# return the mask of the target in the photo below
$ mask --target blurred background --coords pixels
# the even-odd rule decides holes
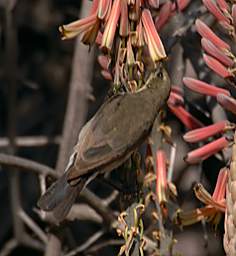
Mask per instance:
[[[68,23],[77,19],[80,11],[82,1],[76,0],[0,0],[0,142],[0,153],[12,154],[41,163],[54,168],[58,160],[59,144],[62,138],[63,125],[68,98],[70,85],[73,81],[73,63],[76,40],[62,41],[58,29],[60,25]],[[44,255],[44,249],[17,243],[13,238],[15,233],[13,206],[14,197],[10,196],[19,188],[21,192],[19,196],[23,209],[37,225],[41,228],[64,237],[67,251],[83,243],[103,226],[102,222],[78,221],[68,223],[60,231],[44,223],[35,211],[36,203],[40,193],[39,179],[37,175],[26,172],[17,173],[9,167],[1,166],[0,174],[0,255]],[[224,255],[222,244],[223,224],[223,219],[217,232],[203,223],[183,230],[177,229],[175,237],[178,241],[176,248],[176,255],[196,256],[213,255],[217,256]],[[91,89],[86,97],[87,103],[82,110],[78,109],[78,115],[84,115],[80,125],[75,124],[75,135],[83,123],[91,117],[102,103],[109,88],[109,83],[102,78],[96,59],[93,56],[91,70]],[[177,188],[179,189],[180,201],[179,203],[187,209],[193,208],[199,204],[192,191],[192,184],[199,179],[196,167],[187,167],[181,163],[174,175]],[[188,55],[188,61],[184,61],[185,65],[191,59],[193,64],[200,56],[200,45],[193,46],[193,42],[200,42],[194,31],[189,30],[188,35],[192,42],[184,39],[180,42],[182,55]],[[215,169],[219,170],[220,162],[213,157],[203,163],[203,182],[212,193],[217,176],[217,172],[212,171]],[[173,81],[177,82],[173,58],[180,50],[177,46],[173,47],[172,43],[167,40],[172,37],[172,30],[166,29],[163,33],[164,43],[169,49],[169,71],[172,77]],[[175,137],[180,146],[178,153],[182,156],[189,150],[188,146],[182,141],[181,137],[184,129],[174,116],[168,113],[167,121],[174,129]],[[122,241],[118,240],[116,244],[109,245],[91,251],[83,250],[77,255],[117,255]],[[113,190],[101,181],[95,181],[90,187],[94,193],[105,199]],[[118,239],[115,231],[108,231],[103,236],[103,242],[111,238]],[[194,99],[205,106],[202,98],[188,92],[189,100]],[[115,210],[120,209],[117,198],[110,206]],[[197,116],[206,123],[211,122],[204,116]],[[94,56],[98,53],[96,48],[89,52]],[[200,5],[200,1],[193,1],[197,5],[189,8],[193,9]],[[35,239],[33,232],[26,228],[27,232]],[[179,14],[179,18],[184,20],[183,15]],[[77,98],[78,105],[82,99]],[[195,67],[199,67],[199,63],[196,63]],[[82,67],[77,67],[79,72]],[[14,183],[17,179],[20,183]],[[193,107],[192,111],[197,112]],[[201,69],[196,71],[200,73]]]

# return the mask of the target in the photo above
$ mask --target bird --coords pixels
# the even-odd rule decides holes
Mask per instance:
[[[65,219],[77,197],[83,188],[94,178],[99,174],[107,172],[117,168],[125,162],[131,155],[147,138],[151,131],[154,122],[160,110],[164,105],[169,97],[170,89],[170,80],[167,71],[163,66],[159,66],[155,71],[150,74],[145,84],[141,89],[134,93],[118,93],[106,100],[95,114],[84,126],[81,130],[79,137],[64,173],[56,182],[52,184],[40,198],[37,204],[42,210],[52,212],[55,218],[59,221]]]

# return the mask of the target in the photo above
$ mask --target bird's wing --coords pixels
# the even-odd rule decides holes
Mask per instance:
[[[144,109],[148,104],[136,95],[126,94],[128,95],[119,95],[104,103],[100,110],[95,115],[83,128],[79,136],[79,141],[75,149],[77,153],[73,168],[69,171],[68,176],[69,180],[75,179],[83,175],[88,173],[88,171],[105,165],[113,161],[118,158],[121,158],[138,143],[144,134],[147,135],[154,118],[149,113],[149,109]],[[132,105],[132,109],[127,106]]]

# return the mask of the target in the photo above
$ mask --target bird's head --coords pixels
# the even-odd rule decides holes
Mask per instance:
[[[170,79],[168,74],[165,68],[161,63],[156,70],[151,72],[148,77],[148,78],[145,84],[141,89],[140,91],[148,89],[157,89],[162,87],[166,87],[169,88],[170,86]]]

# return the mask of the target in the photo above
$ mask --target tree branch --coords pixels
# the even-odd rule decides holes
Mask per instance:
[[[16,137],[15,139],[15,143],[16,147],[36,147],[45,146],[49,144],[59,144],[60,142],[60,137],[58,136],[52,138],[44,136],[26,136],[22,137]],[[9,138],[3,137],[4,138],[0,138],[0,148],[9,147],[10,143],[10,142]]]
[[[94,52],[93,48],[89,53],[88,50],[88,46],[83,45],[80,41],[80,38],[77,38],[75,48],[73,64],[72,71],[72,75],[70,84],[70,88],[66,113],[64,121],[63,134],[57,161],[56,170],[62,174],[72,152],[73,147],[77,140],[79,132],[86,120],[88,106],[87,102],[88,98],[91,93],[91,89],[90,85],[92,80],[93,72],[94,56]],[[91,4],[89,1],[83,1],[80,17],[86,16],[90,8]]]
[[[16,156],[9,155],[2,153],[0,153],[0,165],[7,167],[17,168],[17,170],[21,170],[37,174],[41,174],[47,176],[49,176],[48,175],[53,177],[58,178],[59,176],[53,169],[47,166],[36,162],[31,160],[26,159]]]

